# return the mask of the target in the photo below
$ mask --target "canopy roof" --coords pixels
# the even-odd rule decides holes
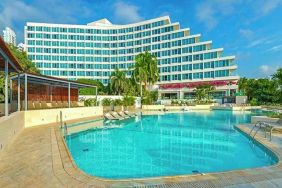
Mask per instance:
[[[9,49],[7,45],[2,38],[1,36],[0,39],[0,71],[4,71],[5,69],[5,60],[8,60],[8,67],[9,71],[14,72],[19,72],[23,70],[18,61],[14,56]]]
[[[30,83],[35,83],[45,85],[49,85],[61,87],[68,87],[69,83],[71,88],[84,88],[88,87],[97,88],[97,86],[86,84],[79,83],[77,82],[64,79],[53,77],[41,75],[34,74],[28,73],[24,73],[11,77],[12,80],[18,79],[18,75],[21,79],[25,78],[26,75],[27,79],[27,82]]]

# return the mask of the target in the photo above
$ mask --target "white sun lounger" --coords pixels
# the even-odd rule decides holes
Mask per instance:
[[[134,117],[138,115],[135,113],[131,113],[128,111],[124,111],[125,114],[131,117]]]
[[[123,111],[121,111],[117,114],[124,118],[130,118],[130,116],[125,114]]]
[[[111,115],[116,118],[121,119],[125,119],[117,113],[118,112],[113,111],[109,113],[111,114]]]
[[[113,116],[109,113],[105,113],[104,116],[106,118],[109,120],[120,120],[120,118],[117,118]]]

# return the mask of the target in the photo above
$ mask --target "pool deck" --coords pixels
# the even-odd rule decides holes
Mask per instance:
[[[282,187],[282,166],[281,162],[273,166],[254,169],[241,170],[219,173],[211,173],[203,175],[194,175],[141,179],[121,180],[109,180],[96,178],[88,175],[79,170],[73,163],[60,133],[58,129],[58,125],[48,125],[29,128],[24,129],[20,134],[0,155],[0,187],[91,187],[138,187],[142,188],[149,187],[226,187],[230,188],[239,187],[243,188],[264,187],[270,188],[275,187]],[[282,134],[274,134],[272,142],[269,142],[261,133],[256,136],[257,140],[268,147],[277,154],[280,160],[282,159]],[[238,127],[245,132],[249,132],[249,125],[239,125]]]

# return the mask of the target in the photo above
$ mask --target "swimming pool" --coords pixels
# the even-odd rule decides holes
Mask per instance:
[[[251,113],[224,111],[204,111],[200,112],[170,113],[158,115],[145,115],[117,122],[109,125],[107,129],[92,129],[85,131],[72,134],[65,138],[69,150],[77,166],[82,170],[88,174],[98,177],[114,179],[139,178],[180,175],[200,173],[217,172],[258,167],[267,166],[277,163],[277,159],[272,155],[270,151],[250,140],[233,126],[239,123],[245,123],[250,122]]]

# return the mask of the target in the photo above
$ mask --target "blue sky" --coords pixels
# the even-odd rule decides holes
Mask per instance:
[[[103,18],[109,19],[112,23],[119,24],[125,24],[144,20],[165,15],[170,15],[172,22],[179,22],[182,28],[189,27],[192,34],[202,33],[202,40],[212,40],[214,48],[224,47],[224,55],[235,55],[238,66],[238,73],[240,76],[253,77],[265,77],[271,75],[278,67],[282,67],[282,0],[181,0],[135,0],[131,1],[125,0],[63,0],[58,1],[54,0],[0,0],[0,27],[1,31],[6,26],[12,27],[15,31],[19,42],[23,41],[23,29],[26,22],[41,22],[60,23],[85,24]]]

